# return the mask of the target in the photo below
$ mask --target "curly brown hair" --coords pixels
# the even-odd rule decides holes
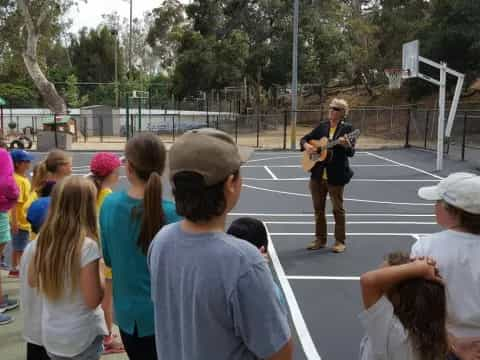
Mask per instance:
[[[446,296],[444,284],[420,278],[405,281],[398,284],[391,289],[389,293],[389,298],[393,299],[394,313],[408,332],[414,348],[417,352],[422,360],[428,360],[445,359],[449,351],[448,338],[446,327]],[[388,255],[386,259],[389,265],[399,265],[407,263],[411,261],[410,257],[404,253],[396,252]]]

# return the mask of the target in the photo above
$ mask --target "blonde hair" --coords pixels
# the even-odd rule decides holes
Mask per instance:
[[[38,194],[44,186],[48,178],[48,171],[47,171],[45,166],[43,166],[42,162],[34,165],[33,169],[32,184],[32,191],[34,191]]]
[[[71,176],[56,184],[53,191],[49,211],[45,222],[40,231],[37,241],[37,246],[34,257],[29,270],[34,278],[33,284],[51,301],[56,301],[67,295],[67,290],[73,294],[78,287],[81,267],[80,263],[83,244],[87,236],[98,242],[98,233],[96,213],[96,189],[92,182],[82,177]]]
[[[344,117],[348,116],[349,110],[349,106],[347,101],[343,99],[337,98],[335,98],[331,101],[330,106],[331,107],[337,107],[342,109]]]

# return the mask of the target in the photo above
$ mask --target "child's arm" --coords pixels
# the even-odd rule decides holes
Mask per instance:
[[[410,263],[396,266],[389,266],[380,268],[366,273],[362,275],[360,280],[362,291],[362,295],[365,309],[369,308],[373,305],[394,285],[405,280],[413,278],[423,278],[436,281],[442,281],[435,266],[436,262],[432,259],[429,258],[425,259],[416,259]]]
[[[18,227],[17,208],[22,206],[20,203],[16,203],[16,204],[11,210],[11,230],[13,234],[19,233],[18,232]]]
[[[104,286],[100,275],[99,266],[99,261],[98,259],[94,261],[81,268],[80,277],[80,288],[83,295],[86,306],[92,309],[94,309],[99,306],[102,301],[104,293]]]

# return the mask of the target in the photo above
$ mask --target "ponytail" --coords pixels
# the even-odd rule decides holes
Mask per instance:
[[[143,209],[141,229],[137,244],[144,254],[146,255],[149,247],[153,239],[157,233],[166,223],[165,216],[162,205],[162,180],[160,175],[156,172],[152,172],[149,177],[145,187],[145,191],[143,201]]]
[[[137,244],[146,256],[150,244],[157,233],[167,221],[162,206],[162,181],[161,177],[165,167],[166,157],[166,150],[164,145],[158,137],[150,133],[140,133],[131,138],[128,142],[125,149],[125,156],[129,165],[136,176],[140,180],[145,184],[143,201],[141,207],[133,209],[132,216],[142,219],[140,233]]]
[[[106,179],[101,177],[100,177],[92,173],[88,176],[88,179],[92,181],[96,188],[97,192],[97,198],[99,198],[102,187],[103,181]]]
[[[46,161],[45,159],[34,166],[33,170],[32,185],[32,189],[38,194],[39,194],[41,190],[42,190],[46,183],[48,178],[48,171]]]

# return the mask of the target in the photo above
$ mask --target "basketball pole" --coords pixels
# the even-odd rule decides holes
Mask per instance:
[[[440,172],[443,168],[444,145],[445,133],[445,113],[446,91],[446,82],[447,66],[445,62],[441,62],[440,67],[440,79],[439,102],[439,111],[438,126],[437,149],[437,155],[436,170]]]
[[[445,62],[438,63],[419,55],[419,41],[416,40],[403,44],[402,57],[403,55],[402,66],[403,71],[409,70],[409,74],[403,78],[406,79],[416,77],[431,83],[439,87],[439,95],[438,104],[439,110],[437,136],[437,148],[436,171],[443,171],[444,146],[449,140],[453,126],[464,81],[465,75],[447,67]],[[446,91],[447,73],[457,78],[457,82],[453,99],[450,109],[447,123],[445,118],[446,112]],[[422,73],[418,70],[420,62],[440,70],[440,79],[438,80]]]

